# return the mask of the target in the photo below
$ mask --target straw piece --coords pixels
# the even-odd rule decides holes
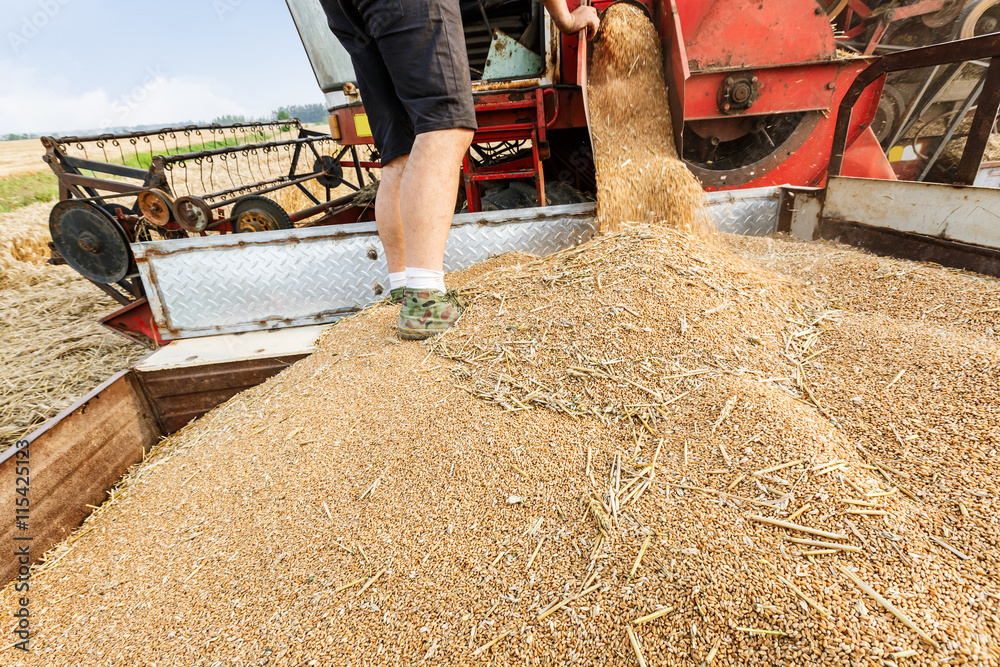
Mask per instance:
[[[792,521],[802,514],[810,508],[811,508],[811,503],[806,503],[791,515],[788,518],[789,521]]]
[[[757,475],[767,474],[778,471],[786,468],[796,466],[806,461],[803,459],[797,459],[792,461],[756,471],[752,474]]]
[[[626,632],[637,661],[640,667],[646,667],[646,663],[644,659],[636,636],[631,626],[626,626]]]
[[[631,580],[640,566],[642,559],[651,540],[654,535],[650,534],[646,536],[646,537],[641,547],[635,562],[626,580]]]
[[[837,568],[857,586],[901,621],[905,625],[915,632],[923,641],[937,648],[939,645],[935,640],[921,630],[900,610],[878,593],[851,571],[844,567],[838,565]]]
[[[752,515],[747,518],[760,522],[791,530],[797,531],[837,540],[846,540],[847,536],[842,534],[829,532],[811,528],[788,522],[755,515]]]
[[[366,577],[361,577],[353,581],[342,585],[334,590],[334,593],[338,593],[342,591],[362,583],[369,579]]]
[[[722,440],[720,438],[719,443],[720,451],[726,464],[731,467],[732,463],[729,455]]]
[[[945,541],[934,536],[929,536],[931,540],[943,547],[958,557],[962,560],[970,560],[971,557],[959,551],[950,545],[945,542]]]
[[[539,541],[526,566],[525,571],[530,570],[531,567],[545,539],[543,536]]]
[[[774,572],[776,577],[793,591],[797,595],[818,611],[825,617],[829,617],[830,613],[826,608],[806,594],[789,580],[780,574],[776,567],[766,560],[761,560]]]
[[[567,599],[557,603],[539,614],[538,619],[540,621],[544,619],[556,611],[600,587],[600,582],[584,590],[580,593]]]
[[[759,634],[781,636],[787,636],[787,634],[781,631],[758,629],[754,628],[740,627],[735,628],[740,631],[747,632],[753,634]]]
[[[746,478],[746,474],[741,474],[727,487],[727,491],[732,491],[740,482]]]
[[[846,462],[841,462],[820,470],[813,473],[817,476],[824,475],[834,471],[844,469],[851,466]]]
[[[844,545],[792,537],[787,537],[786,539],[791,542],[802,545],[828,549],[836,549],[849,552],[860,552],[862,548],[851,545]]]
[[[905,372],[906,369],[901,369],[888,384],[884,387],[883,391],[887,391],[898,382]]]
[[[881,463],[875,460],[874,465],[878,467],[879,469],[905,479],[910,479],[910,474],[898,470]]]
[[[509,629],[503,632],[488,643],[482,646],[472,653],[473,656],[477,656],[484,652],[488,650],[500,641],[510,635],[513,631]]]
[[[651,621],[661,617],[675,610],[676,606],[668,606],[670,607],[665,607],[654,612],[631,621],[632,624],[635,625]]]
[[[357,595],[358,596],[362,595],[367,588],[368,588],[386,572],[386,569],[382,569],[377,573],[368,579],[368,580],[358,592]]]

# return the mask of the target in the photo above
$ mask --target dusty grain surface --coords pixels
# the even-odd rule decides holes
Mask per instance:
[[[424,346],[394,338],[395,309],[382,305],[334,326],[315,354],[172,436],[126,479],[119,492],[36,572],[31,591],[38,633],[30,655],[2,653],[12,664],[442,664],[635,664],[627,625],[649,665],[772,665],[998,665],[998,485],[993,463],[1000,441],[998,423],[998,310],[966,321],[922,321],[900,305],[935,293],[957,315],[1000,299],[1000,284],[928,266],[879,260],[840,247],[784,241],[731,241],[736,253],[667,231],[640,227],[543,260],[507,256],[455,278],[472,305],[456,330]],[[858,549],[827,554],[787,538],[825,539],[759,522],[753,516],[786,521],[844,537],[830,541]],[[836,566],[848,568],[905,614],[936,646],[923,641],[848,579]],[[920,281],[881,277],[888,269],[920,274]],[[548,607],[583,591],[584,595],[549,614]],[[666,607],[674,610],[647,622],[634,621]],[[9,613],[15,595],[7,590],[2,608]],[[779,575],[816,604],[800,598]]]

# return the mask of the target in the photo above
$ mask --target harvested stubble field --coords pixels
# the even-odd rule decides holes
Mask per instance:
[[[472,305],[456,329],[427,345],[401,344],[393,335],[397,310],[383,304],[333,327],[314,355],[214,411],[161,445],[32,579],[38,636],[25,664],[311,664],[559,664],[635,664],[637,650],[648,664],[999,664],[998,487],[993,461],[999,445],[1000,283],[924,265],[873,258],[836,246],[769,240],[733,240],[737,254],[676,232],[641,226],[542,260],[507,255],[452,279]],[[908,628],[852,579],[853,574],[916,627]],[[760,267],[791,267],[794,279]],[[16,596],[8,590],[2,603],[10,612]],[[753,517],[801,526],[787,530]]]
[[[8,213],[0,213],[0,370],[3,384],[0,390],[0,450],[5,449],[36,426],[50,418],[101,382],[138,359],[147,350],[101,327],[96,321],[119,306],[69,267],[47,266],[49,237],[47,223],[52,203],[39,203]]]

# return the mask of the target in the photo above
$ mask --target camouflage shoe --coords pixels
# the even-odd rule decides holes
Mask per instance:
[[[406,288],[404,287],[397,287],[399,288],[392,289],[388,298],[390,304],[395,305],[403,305],[403,295]]]
[[[439,334],[451,328],[461,318],[464,308],[453,294],[446,294],[438,290],[416,290],[407,288],[404,293],[403,302],[398,324],[398,336],[404,340],[423,340]]]

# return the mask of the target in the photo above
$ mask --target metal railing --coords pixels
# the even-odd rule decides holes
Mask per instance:
[[[839,176],[843,165],[853,108],[865,90],[880,78],[890,73],[975,60],[989,60],[989,66],[982,82],[976,111],[957,172],[955,184],[972,185],[979,168],[1000,107],[1000,32],[981,36],[887,54],[879,58],[856,78],[840,104],[827,177]]]

